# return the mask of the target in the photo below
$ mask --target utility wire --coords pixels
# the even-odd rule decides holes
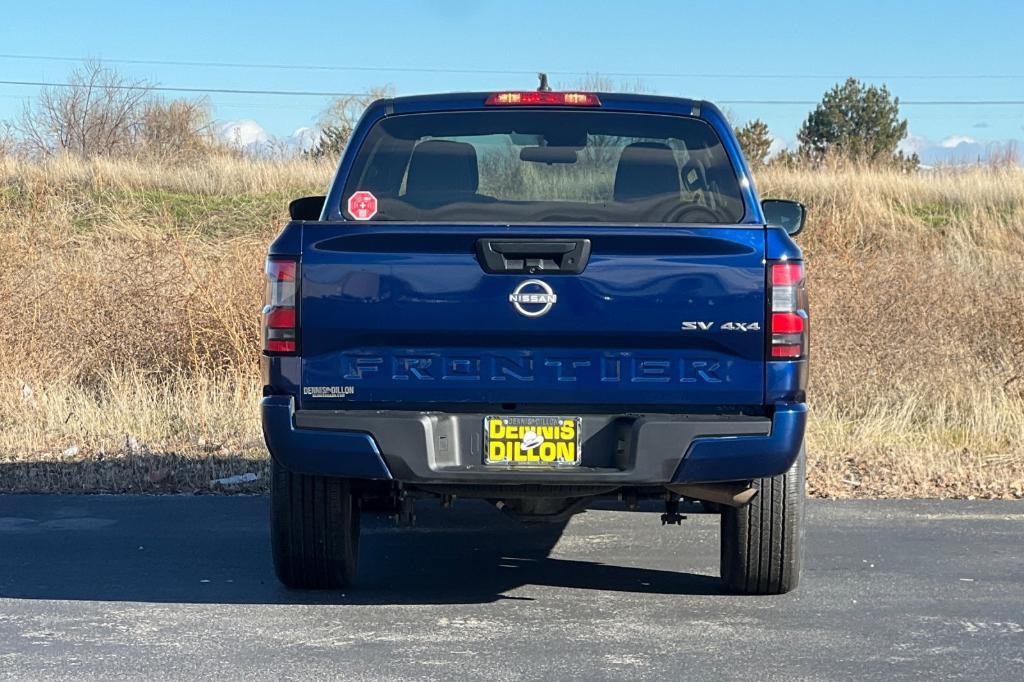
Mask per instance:
[[[967,105],[971,106],[988,105],[1002,106],[1006,105],[1013,106],[1024,105],[1024,100],[909,100],[899,99],[898,105],[927,106],[954,106]],[[748,104],[765,105],[813,105],[820,104],[820,100],[716,100],[716,103],[731,105],[744,105]]]
[[[203,93],[226,94],[259,94],[266,95],[299,96],[340,97],[349,96],[365,96],[366,92],[337,92],[293,90],[267,90],[216,88],[177,87],[138,85],[111,85],[103,84],[103,88],[122,90],[143,90],[161,92]],[[0,80],[0,85],[52,87],[62,88],[80,87],[80,84],[36,81]]]
[[[139,85],[103,85],[107,87],[122,90],[146,90],[158,92],[198,93],[219,94],[242,94],[284,96],[351,97],[365,96],[367,92],[346,92],[295,90],[245,89],[221,88],[178,87]],[[1024,106],[1024,100],[900,100],[899,105],[918,106]],[[815,100],[761,100],[746,99],[742,100],[714,100],[718,103],[728,105],[814,105],[820,103]],[[64,88],[79,87],[79,84],[56,82],[9,80],[0,80],[0,85],[50,87]]]
[[[109,59],[97,58],[98,61],[116,64],[262,69],[321,71],[336,71],[457,74],[508,75],[534,75],[536,70],[473,69],[461,68],[403,67],[307,64],[227,62],[184,60]],[[616,77],[724,79],[841,80],[848,76],[832,76],[825,74],[779,74],[650,72],[560,71],[546,71],[551,75],[580,77],[598,73],[603,76]],[[862,78],[874,80],[987,80],[1024,79],[1024,74],[901,74],[877,75],[865,74]],[[47,55],[0,54],[0,59],[40,61],[81,62],[88,58]]]

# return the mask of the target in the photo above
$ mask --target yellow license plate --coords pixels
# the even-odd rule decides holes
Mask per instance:
[[[500,465],[523,467],[579,466],[581,459],[581,417],[531,416],[488,416],[484,418],[485,463],[489,465]]]

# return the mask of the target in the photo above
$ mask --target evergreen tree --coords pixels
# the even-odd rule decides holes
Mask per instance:
[[[808,116],[798,134],[800,156],[817,163],[827,158],[838,158],[875,164],[892,164],[915,167],[919,164],[916,154],[908,157],[897,151],[898,144],[907,134],[907,120],[899,118],[899,97],[892,97],[885,86],[867,86],[856,79],[850,77],[845,83],[837,85],[823,95],[823,99]]]
[[[754,119],[735,132],[746,160],[753,167],[764,166],[767,162],[772,140],[768,127],[761,119]]]

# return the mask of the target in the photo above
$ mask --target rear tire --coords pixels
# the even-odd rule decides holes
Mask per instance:
[[[293,473],[272,459],[271,468],[271,544],[274,567],[278,579],[287,587],[301,589],[320,589],[341,588],[350,585],[356,574],[360,525],[358,501],[352,492],[350,480],[346,479]]]
[[[799,584],[802,560],[803,517],[805,500],[806,457],[802,446],[798,458],[789,471],[781,475],[754,481],[760,490],[751,503],[741,508],[725,507],[721,515],[721,578],[731,591],[751,595],[770,595],[787,593]]]

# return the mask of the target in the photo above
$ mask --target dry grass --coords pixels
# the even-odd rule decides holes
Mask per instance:
[[[0,159],[0,300],[7,301],[0,341],[0,490],[204,490],[215,477],[266,470],[258,420],[258,321],[263,253],[283,218],[289,198],[323,191],[333,168],[326,164],[215,159],[195,165],[170,167],[124,162],[55,161],[41,165]],[[1024,173],[1014,169],[912,174],[850,169],[819,172],[771,169],[758,178],[763,195],[798,197],[812,208],[810,227],[800,240],[809,255],[813,323],[812,422],[808,439],[811,490],[822,496],[1024,496]]]
[[[951,171],[907,175],[890,172],[840,169],[824,173],[776,169],[759,179],[764,196],[795,196],[811,206],[811,226],[801,239],[810,263],[813,349],[811,397],[814,419],[808,437],[812,489],[824,495],[1019,496],[1024,492],[1024,174],[1020,169]]]
[[[166,491],[199,491],[219,488],[212,481],[229,476],[253,472],[262,477],[266,468],[265,453],[255,408],[261,394],[258,380],[249,373],[242,375],[236,372],[172,372],[155,376],[127,367],[93,379],[87,386],[77,383],[43,383],[11,400],[4,400],[5,411],[0,424],[0,489],[20,491],[115,492]],[[5,393],[14,387],[3,385]]]

